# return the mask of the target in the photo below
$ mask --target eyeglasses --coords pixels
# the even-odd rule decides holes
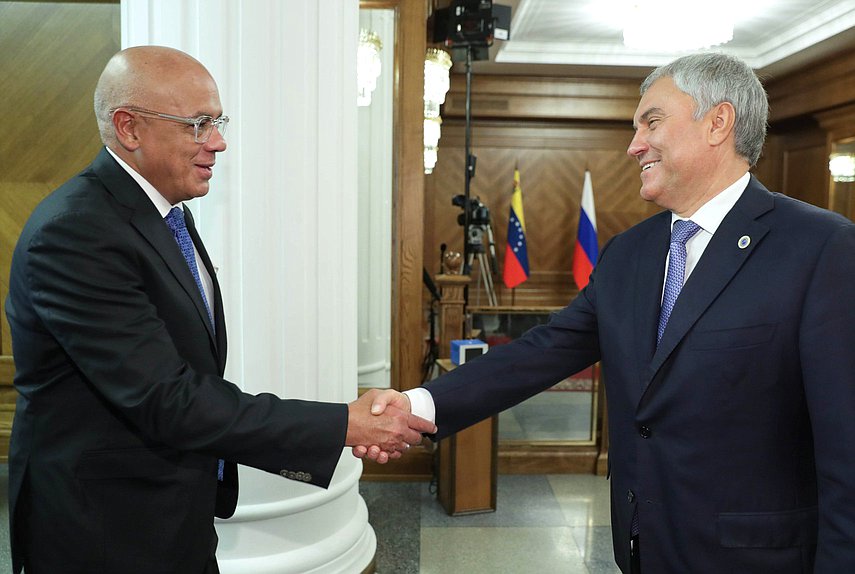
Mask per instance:
[[[121,106],[113,109],[111,113],[115,113],[119,109],[123,109],[152,116],[156,118],[194,126],[194,139],[195,143],[201,144],[208,141],[213,132],[213,127],[217,128],[221,136],[224,136],[229,120],[229,116],[221,116],[216,118],[206,115],[199,116],[194,118],[177,116],[153,111],[142,108],[131,106]]]

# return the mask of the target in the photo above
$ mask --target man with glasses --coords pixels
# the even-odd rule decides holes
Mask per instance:
[[[283,400],[271,395],[250,396],[222,378],[226,357],[226,337],[221,295],[214,270],[184,202],[207,194],[218,152],[226,151],[225,131],[227,124],[214,80],[200,63],[181,51],[160,47],[134,47],[118,53],[108,63],[95,89],[95,111],[104,148],[88,167],[49,196],[33,211],[14,252],[6,310],[11,328],[19,396],[10,447],[9,480],[12,550],[15,573],[92,573],[216,573],[214,516],[229,517],[237,505],[237,462],[327,488],[344,445],[381,443],[385,459],[394,458],[435,426],[399,410],[379,423],[369,412],[372,393],[348,405]]]

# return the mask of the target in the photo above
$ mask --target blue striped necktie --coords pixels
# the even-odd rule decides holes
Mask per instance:
[[[192,240],[187,229],[183,210],[177,207],[173,207],[164,219],[167,225],[172,231],[175,239],[190,270],[200,293],[208,315],[212,328],[214,328],[214,323],[212,313],[205,294],[196,262],[195,253]],[[218,480],[223,481],[224,464],[224,460],[220,459],[218,462],[218,470],[217,472]]]

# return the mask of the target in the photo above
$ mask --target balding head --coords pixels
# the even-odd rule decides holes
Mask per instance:
[[[173,205],[207,194],[217,153],[225,151],[226,143],[222,134],[223,124],[208,123],[211,128],[203,142],[197,140],[197,118],[220,118],[223,112],[216,83],[201,63],[181,51],[164,47],[147,46],[127,49],[115,55],[108,63],[98,82],[95,93],[95,109],[102,141],[128,166],[139,174]]]
[[[201,63],[186,53],[172,48],[157,46],[141,46],[126,49],[117,53],[110,59],[101,75],[95,90],[94,99],[94,107],[102,143],[114,149],[116,141],[111,114],[116,107],[126,106],[157,107],[175,91],[176,86],[188,84],[195,79],[212,80],[210,75]]]

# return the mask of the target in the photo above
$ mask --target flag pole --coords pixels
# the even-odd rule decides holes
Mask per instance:
[[[511,307],[515,307],[515,297],[516,287],[512,287],[511,290]],[[515,175],[518,170],[518,158],[515,158],[515,162],[514,171]]]

